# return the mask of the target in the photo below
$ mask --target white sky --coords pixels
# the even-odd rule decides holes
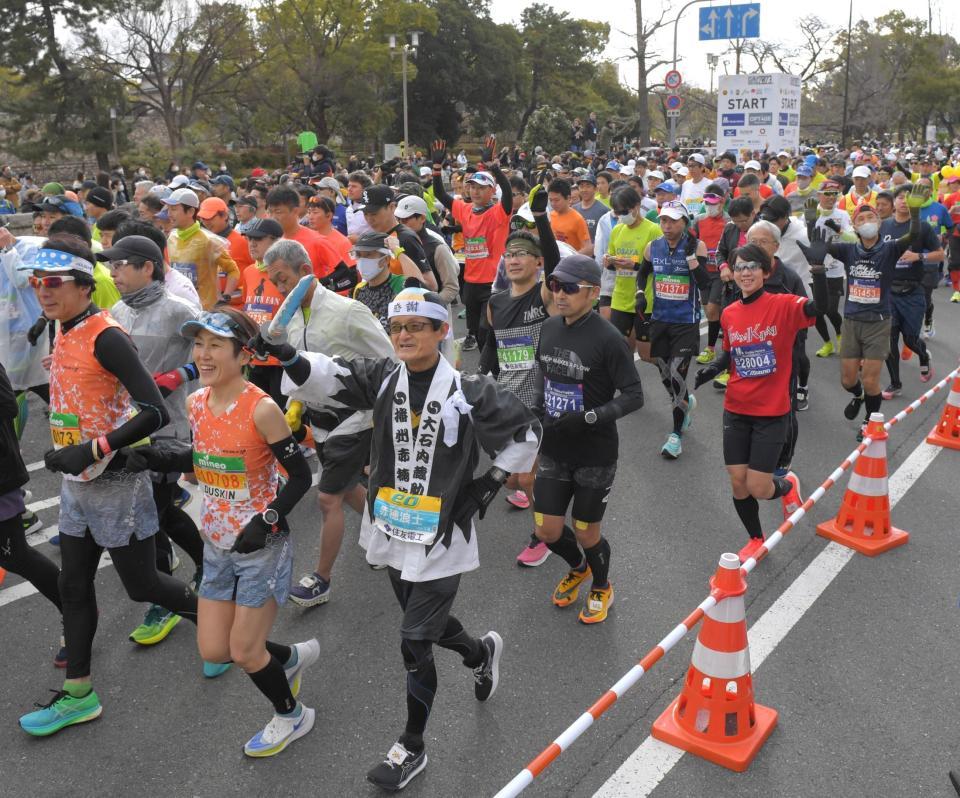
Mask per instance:
[[[636,89],[636,62],[625,58],[636,30],[634,0],[602,0],[592,4],[574,0],[540,0],[558,11],[567,12],[572,18],[586,18],[609,23],[611,28],[608,58],[619,59],[621,80]],[[761,4],[760,25],[761,38],[792,45],[800,43],[795,31],[797,19],[807,15],[819,15],[830,27],[846,27],[849,7],[845,0],[794,3],[789,0],[752,0]],[[730,73],[734,71],[733,55],[722,56],[728,45],[724,41],[698,42],[699,5],[691,5],[681,16],[678,31],[678,68],[685,82],[708,88],[710,77],[705,55],[715,53],[722,57],[716,74],[724,74],[723,58],[728,58]],[[859,18],[873,19],[895,9],[903,10],[909,15],[926,17],[929,3],[933,13],[933,32],[960,36],[960,7],[949,0],[914,0],[908,3],[885,0],[853,0],[854,25]],[[491,14],[497,23],[518,22],[523,9],[532,4],[530,0],[491,0]],[[644,0],[644,15],[654,20],[665,5],[673,9],[666,17],[672,20],[687,0]],[[655,43],[661,57],[670,58],[672,54],[673,24],[660,31]],[[701,3],[723,9],[729,2]],[[743,70],[752,67],[752,59],[744,59]],[[663,67],[655,76],[661,79],[669,67]]]

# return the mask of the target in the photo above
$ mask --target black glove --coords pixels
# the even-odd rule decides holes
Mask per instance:
[[[818,200],[814,195],[805,200],[803,208],[804,218],[809,232],[816,223],[818,216]]]
[[[528,201],[531,212],[535,214],[546,212],[548,203],[548,193],[545,187],[541,185],[537,185],[531,191],[528,198]]]
[[[493,156],[496,146],[496,137],[492,135],[488,135],[484,140],[483,146],[481,148],[481,159],[485,164],[493,160]]]
[[[188,442],[164,438],[153,441],[148,445],[121,448],[120,452],[126,459],[124,468],[128,471],[137,472],[149,470],[162,473],[177,472],[192,472],[192,445]]]
[[[269,355],[273,355],[283,362],[291,360],[296,354],[296,349],[287,342],[276,344],[267,341],[260,332],[248,341],[247,348],[251,350],[259,357],[264,358]]]
[[[483,475],[470,481],[460,492],[454,514],[454,521],[461,530],[469,531],[471,520],[475,513],[483,520],[487,508],[501,487],[501,483],[489,471]]]
[[[342,260],[334,270],[320,281],[323,286],[334,292],[350,291],[356,286],[359,280],[357,269],[347,266]]]
[[[263,549],[266,544],[267,536],[273,532],[263,520],[260,514],[257,514],[246,524],[237,537],[230,551],[242,554],[249,554]]]
[[[647,304],[647,298],[644,290],[642,289],[636,292],[636,312],[642,316],[646,310]]]
[[[685,254],[687,258],[695,254],[700,240],[691,232],[687,230],[687,241],[685,247]]]
[[[49,450],[44,455],[44,462],[47,469],[54,472],[60,472],[75,476],[78,475],[95,462],[90,440],[79,444],[69,445],[57,450]]]
[[[46,328],[49,320],[41,314],[41,315],[29,329],[27,335],[27,339],[31,346],[35,346]]]
[[[825,220],[824,225],[825,226],[835,233],[839,234],[843,232],[840,224],[833,218]]]
[[[823,265],[828,252],[828,244],[826,238],[826,234],[822,228],[817,227],[809,232],[810,244],[806,245],[801,242],[797,242],[801,251],[810,265]]]
[[[585,418],[585,411],[577,411],[565,413],[558,417],[554,417],[546,415],[544,419],[544,428],[558,434],[571,434],[584,430],[587,426]]]
[[[716,378],[720,371],[716,366],[711,365],[697,370],[694,383],[695,390],[702,386],[703,384]]]
[[[442,165],[446,157],[446,143],[444,139],[435,139],[431,145],[431,155],[432,163],[436,166]]]

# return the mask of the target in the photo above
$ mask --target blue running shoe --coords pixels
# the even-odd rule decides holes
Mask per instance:
[[[326,603],[329,599],[331,591],[330,583],[321,576],[314,572],[303,577],[291,590],[289,596],[291,601],[300,606],[307,608]]]
[[[675,433],[671,433],[668,437],[661,450],[661,454],[664,458],[673,460],[678,459],[682,452],[682,448],[680,436]]]
[[[60,535],[58,534],[52,536],[48,541],[52,546],[59,547],[60,545]]]
[[[231,668],[231,663],[218,663],[203,661],[203,677],[210,679],[216,678],[227,672]]]
[[[92,690],[83,697],[77,698],[61,690],[55,690],[53,699],[46,705],[37,704],[38,709],[22,716],[19,720],[22,730],[34,736],[49,736],[68,726],[93,720],[102,714],[102,707],[96,693]]]
[[[266,757],[273,756],[281,752],[292,742],[307,734],[313,727],[315,720],[315,711],[311,708],[300,705],[300,713],[295,716],[274,715],[270,722],[259,732],[252,737],[244,746],[244,753],[251,757]]]
[[[687,403],[687,408],[685,412],[681,428],[681,432],[686,432],[691,427],[692,423],[693,413],[697,406],[697,401],[694,395],[688,392]]]

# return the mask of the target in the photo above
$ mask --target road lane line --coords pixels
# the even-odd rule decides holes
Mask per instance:
[[[856,551],[831,542],[823,550],[750,628],[749,633],[752,672],[756,671],[853,557]],[[687,752],[648,736],[644,741],[594,794],[592,798],[646,798]],[[943,449],[922,441],[889,479],[889,499],[892,510]]]

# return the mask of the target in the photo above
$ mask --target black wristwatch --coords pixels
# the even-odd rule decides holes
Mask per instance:
[[[589,409],[584,415],[584,419],[586,423],[591,425],[595,424],[598,420],[598,415],[594,409]]]
[[[279,522],[280,518],[278,511],[272,508],[268,508],[261,513],[261,517],[264,523],[273,530],[275,531]]]
[[[502,485],[509,476],[509,473],[498,467],[494,466],[488,471],[489,475],[495,479],[495,481]]]

